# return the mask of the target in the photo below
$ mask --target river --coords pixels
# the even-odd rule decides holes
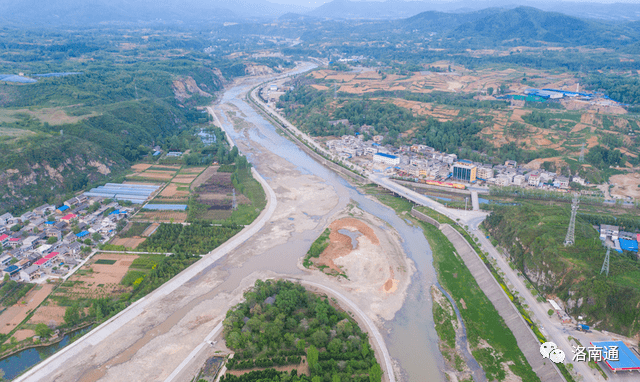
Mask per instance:
[[[0,368],[4,373],[4,378],[8,380],[12,380],[26,370],[55,353],[67,345],[71,340],[72,336],[86,333],[93,327],[90,326],[65,335],[61,341],[51,345],[27,349],[23,350],[4,359],[0,360]]]
[[[351,201],[357,203],[360,208],[386,222],[400,234],[404,251],[415,263],[417,271],[413,276],[406,300],[401,310],[395,316],[393,320],[385,322],[382,331],[390,353],[403,371],[398,380],[414,382],[444,381],[444,362],[437,345],[438,338],[433,323],[430,287],[437,282],[431,251],[421,229],[402,219],[390,208],[370,199],[332,171],[321,165],[290,141],[277,133],[274,126],[266,120],[240,97],[249,90],[249,84],[230,89],[225,93],[221,103],[230,103],[239,109],[244,115],[237,114],[258,128],[249,130],[249,138],[291,163],[296,165],[301,172],[316,175],[332,186],[340,197],[341,201],[331,214],[343,208]],[[321,234],[322,226],[293,238],[286,243],[274,249],[283,254],[290,253],[295,254],[291,261],[292,267],[288,271],[293,274],[301,272],[295,268],[295,260],[301,254],[300,249],[309,247],[314,239]],[[235,131],[230,121],[223,115],[222,123],[234,141],[246,139],[245,135]],[[258,257],[255,261],[255,266],[263,265]],[[246,264],[242,268],[254,269],[252,265]],[[254,160],[249,153],[249,161]],[[259,170],[260,164],[254,163]]]

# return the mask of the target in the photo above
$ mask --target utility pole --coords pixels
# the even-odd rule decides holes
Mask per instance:
[[[233,188],[233,196],[232,205],[232,209],[235,210],[237,209],[237,200],[236,195],[235,188]]]
[[[577,192],[574,196],[571,209],[571,216],[569,225],[564,244],[565,247],[573,245],[575,241],[575,221],[577,213],[579,206],[579,200]]]
[[[606,276],[608,277],[609,271],[610,253],[610,248],[607,248],[607,252],[606,253],[605,258],[600,274],[601,274],[604,272],[606,272]]]

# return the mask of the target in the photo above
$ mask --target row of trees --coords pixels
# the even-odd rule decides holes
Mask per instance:
[[[204,222],[197,221],[185,226],[181,224],[169,224],[163,223],[152,236],[139,245],[137,249],[144,252],[166,252],[182,254],[205,254],[217,247],[237,233],[240,227],[230,226],[213,226]]]

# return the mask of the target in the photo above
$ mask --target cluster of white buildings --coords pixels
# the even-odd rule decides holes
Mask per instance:
[[[513,186],[565,190],[569,190],[571,181],[584,185],[586,180],[576,176],[571,178],[553,172],[542,170],[530,170],[517,165],[516,161],[508,160],[502,165],[495,165],[458,160],[457,155],[440,152],[431,147],[423,145],[402,146],[398,148],[387,145],[381,145],[383,136],[374,136],[372,140],[364,141],[362,133],[354,135],[344,135],[340,139],[330,140],[325,143],[329,149],[343,160],[351,160],[367,167],[365,162],[369,159],[370,168],[378,164],[388,166],[387,173],[395,173],[397,176],[430,180],[456,180],[464,182],[498,186]],[[329,123],[341,123],[349,126],[348,120],[337,120]]]
[[[68,200],[60,207],[45,204],[17,217],[9,213],[0,215],[0,246],[3,250],[0,254],[0,267],[3,277],[8,274],[11,279],[18,281],[31,282],[43,281],[50,277],[62,277],[89,253],[83,247],[91,247],[99,243],[92,241],[90,245],[84,244],[87,239],[91,239],[96,232],[101,236],[99,242],[104,243],[116,234],[116,224],[135,210],[129,207],[122,207],[116,202],[102,204],[103,198],[92,198],[82,195]],[[91,206],[99,202],[99,206],[94,212],[89,212]]]

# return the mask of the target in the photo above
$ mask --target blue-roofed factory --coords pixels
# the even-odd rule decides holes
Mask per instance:
[[[97,197],[108,198],[120,201],[129,201],[136,204],[142,204],[160,187],[155,185],[125,184],[107,183],[106,185],[91,189],[89,192],[84,193],[85,196],[90,197]]]
[[[623,341],[602,341],[590,343],[594,346],[603,348],[603,354],[613,347],[618,350],[618,360],[610,360],[608,359],[604,361],[611,370],[615,372],[622,371],[629,371],[636,370],[640,371],[640,361],[633,351],[626,346]]]

